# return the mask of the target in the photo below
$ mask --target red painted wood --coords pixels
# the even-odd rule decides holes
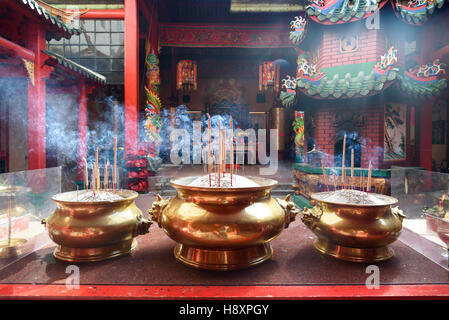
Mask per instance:
[[[40,51],[46,49],[45,32],[43,25],[36,23],[29,28],[28,40],[29,46],[35,53],[34,76],[34,86],[29,79],[28,86],[28,166],[29,170],[46,168],[46,137],[45,116],[46,107],[45,103],[46,99],[46,79],[49,75],[43,67],[46,56]]]
[[[87,95],[86,82],[83,80],[79,80],[79,87],[80,93],[79,97],[78,120],[78,180],[83,180],[84,176],[84,158],[88,159],[87,158]]]
[[[53,299],[57,298],[88,299],[188,299],[196,298],[201,299],[299,299],[405,299],[449,299],[449,285],[383,285],[376,289],[370,289],[362,285],[287,286],[138,286],[116,285],[82,285],[77,289],[67,289],[66,284],[33,285],[27,284],[0,284],[0,299],[19,299],[28,298]]]
[[[139,0],[138,2],[140,11],[143,15],[145,19],[146,19],[148,24],[150,24],[152,19],[152,14],[150,8],[149,10],[149,6],[153,6],[153,1],[149,1],[147,2],[144,0]]]
[[[138,11],[137,0],[125,0],[125,18],[124,22],[125,26],[125,40],[124,45],[125,49],[124,56],[125,79],[124,92],[125,131],[125,152],[137,148],[138,140],[139,103],[139,40]]]
[[[20,57],[28,60],[33,61],[35,60],[35,56],[34,52],[19,45],[0,36],[0,46],[7,49],[7,50]]]
[[[420,166],[428,170],[432,170],[432,102],[428,102],[422,104],[420,108],[419,127],[419,156]]]
[[[80,19],[106,19],[123,20],[125,17],[125,10],[123,9],[106,9],[102,10],[98,9],[95,10],[89,9],[89,11],[85,13],[80,16]]]

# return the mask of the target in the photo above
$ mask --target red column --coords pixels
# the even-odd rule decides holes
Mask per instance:
[[[432,166],[432,102],[428,102],[421,105],[420,109],[419,128],[419,165],[427,170],[431,170]]]
[[[46,129],[45,125],[46,109],[46,81],[50,71],[48,67],[44,66],[45,56],[41,51],[46,49],[45,32],[44,28],[40,24],[35,24],[29,29],[28,39],[30,49],[35,53],[34,70],[34,86],[29,79],[28,86],[28,166],[29,170],[36,169],[46,168]]]
[[[83,180],[84,176],[83,171],[84,167],[84,163],[83,159],[87,157],[87,93],[86,84],[84,80],[80,80],[79,85],[80,94],[79,98],[78,121],[78,180]]]
[[[125,17],[124,21],[125,27],[125,38],[124,45],[125,49],[124,56],[125,79],[124,92],[125,133],[125,151],[127,152],[131,149],[137,148],[138,140],[139,105],[139,20],[137,0],[125,0]]]

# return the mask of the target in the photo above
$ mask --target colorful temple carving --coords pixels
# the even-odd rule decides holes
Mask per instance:
[[[426,56],[406,55],[406,35],[394,31],[404,27],[403,23],[422,26],[434,11],[442,7],[444,1],[381,1],[316,0],[306,7],[304,16],[296,16],[290,23],[290,38],[298,53],[296,76],[287,75],[282,81],[281,101],[285,107],[301,110],[301,121],[312,119],[313,125],[306,121],[303,136],[297,132],[298,118],[294,121],[296,149],[302,146],[313,155],[319,155],[326,167],[337,167],[341,164],[343,135],[348,137],[346,151],[354,149],[358,167],[367,168],[370,160],[376,169],[375,176],[383,181],[382,192],[389,192],[388,177],[383,175],[382,170],[387,170],[393,165],[408,166],[417,163],[417,156],[409,150],[416,141],[411,139],[409,131],[415,121],[410,115],[417,108],[422,109],[442,93],[447,86],[444,65],[437,57],[430,63],[420,60]],[[313,192],[319,191],[319,185],[324,186],[323,180],[315,175],[322,170],[312,168],[320,165],[312,158],[308,159],[297,153],[295,171],[296,186],[303,186],[296,192],[307,197]],[[393,6],[395,14],[378,16],[388,2]],[[429,168],[429,162],[421,162],[422,166]],[[388,112],[397,114],[394,118],[388,117]],[[390,118],[398,121],[387,123]],[[422,63],[415,66],[418,59]]]

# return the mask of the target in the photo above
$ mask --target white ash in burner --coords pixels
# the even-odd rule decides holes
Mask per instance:
[[[197,178],[187,185],[189,186],[198,187],[225,188],[243,188],[256,187],[261,186],[254,181],[243,176],[232,174],[232,187],[231,184],[231,177],[230,173],[226,173],[223,177],[223,174],[222,174],[219,181],[215,174],[211,174],[211,183],[209,186],[209,175],[204,175]],[[220,185],[218,184],[220,181]]]
[[[381,195],[369,193],[357,190],[344,189],[326,193],[324,192],[319,195],[319,200],[323,200],[323,201],[342,204],[357,205],[382,205],[386,204],[386,200],[381,197]]]
[[[91,202],[108,201],[112,201],[121,200],[125,198],[115,193],[107,191],[103,191],[95,192],[95,196],[92,191],[88,191],[86,192],[80,192],[70,201],[79,202]]]

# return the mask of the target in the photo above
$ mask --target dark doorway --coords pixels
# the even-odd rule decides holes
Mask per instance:
[[[361,167],[361,146],[359,142],[355,139],[348,139],[346,140],[345,163],[345,167],[351,167],[351,150],[354,150],[354,167]],[[342,167],[343,143],[343,139],[340,139],[335,143],[334,148],[334,167]]]

